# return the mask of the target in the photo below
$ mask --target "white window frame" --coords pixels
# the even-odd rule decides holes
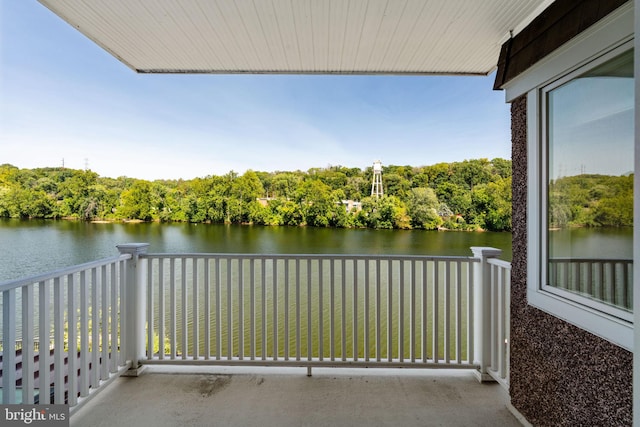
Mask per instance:
[[[629,350],[633,350],[633,315],[564,290],[546,285],[546,213],[547,209],[546,194],[547,183],[546,170],[546,138],[544,102],[546,92],[560,84],[619,53],[634,47],[634,11],[631,3],[623,6],[551,54],[505,86],[507,101],[511,103],[515,98],[527,94],[527,146],[528,168],[527,231],[527,298],[529,304]],[[634,199],[638,199],[639,189],[634,186]]]

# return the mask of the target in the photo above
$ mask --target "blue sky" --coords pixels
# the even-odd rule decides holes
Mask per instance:
[[[502,92],[492,90],[493,77],[224,75],[138,75],[35,1],[3,1],[0,5],[0,162],[28,168],[64,165],[71,168],[88,168],[105,177],[126,176],[147,179],[199,177],[246,171],[304,170],[331,165],[366,168],[379,158],[384,165],[425,165],[476,158],[510,157],[509,109]]]

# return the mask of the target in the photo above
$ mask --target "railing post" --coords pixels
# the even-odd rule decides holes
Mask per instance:
[[[490,266],[487,261],[490,258],[496,258],[501,255],[502,250],[489,247],[471,247],[473,254],[480,262],[474,263],[474,282],[473,286],[474,316],[474,363],[480,365],[476,375],[480,382],[487,381],[494,381],[492,377],[488,374],[488,369],[491,364],[491,336],[492,332],[491,327],[491,273]]]
[[[121,330],[121,340],[124,344],[125,359],[130,360],[131,364],[130,370],[123,375],[128,376],[136,376],[141,373],[141,366],[138,361],[145,356],[145,341],[146,327],[145,323],[146,307],[146,289],[144,277],[145,270],[140,263],[140,255],[146,253],[149,246],[147,243],[118,244],[117,247],[121,254],[131,254],[132,258],[126,263],[125,279],[126,289],[120,304],[124,304],[124,318],[120,321],[125,325]]]

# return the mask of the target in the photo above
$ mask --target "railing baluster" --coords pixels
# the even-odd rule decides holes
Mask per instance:
[[[450,261],[445,261],[444,284],[444,334],[444,343],[443,347],[444,357],[444,363],[450,363],[451,343],[451,294],[452,290],[450,285],[451,281],[451,276]]]
[[[493,348],[497,358],[497,370],[500,376],[504,377],[504,364],[505,364],[503,348],[504,348],[505,330],[505,316],[506,314],[503,308],[505,305],[505,278],[503,274],[504,269],[494,266],[493,271],[497,271],[497,316],[497,335],[495,345]]]
[[[238,288],[238,354],[239,360],[244,360],[244,349],[245,345],[244,328],[244,258],[237,258],[238,278],[237,284]]]
[[[376,261],[375,259],[376,267],[375,294],[375,339],[376,345],[375,358],[377,362],[381,362],[381,321],[381,304],[382,306],[381,297],[381,262],[378,258]]]
[[[583,291],[589,295],[593,295],[593,263],[589,262],[584,264],[586,264],[586,274],[584,286],[584,290]]]
[[[569,285],[568,289],[574,292],[582,292],[582,286],[583,274],[582,269],[580,263],[571,263],[569,266]]]
[[[118,261],[120,276],[119,275],[118,292],[119,297],[118,301],[119,303],[118,310],[119,320],[118,363],[121,366],[126,364],[126,350],[125,345],[127,338],[127,329],[126,316],[121,314],[126,312],[126,302],[124,297],[125,293],[125,288],[127,281],[127,276],[126,272],[128,267],[129,260],[122,259]]]
[[[472,286],[474,282],[473,271],[474,271],[471,262],[466,262],[467,274],[467,285],[466,289],[467,303],[467,350],[466,357],[469,364],[473,363],[474,345],[474,315],[473,310],[474,304],[473,297],[474,299],[474,294]]]
[[[22,337],[23,341],[22,352],[22,403],[29,404],[34,404],[34,373],[35,369],[34,354],[34,285],[30,284],[22,288]],[[12,318],[10,311],[3,307],[3,313],[7,312]],[[3,384],[4,389],[9,393],[11,389]],[[11,339],[11,336],[7,337],[3,332],[3,339]],[[4,326],[10,324],[3,319]],[[6,370],[10,382],[11,374]],[[74,330],[77,323],[73,322]],[[69,340],[73,339],[70,333]],[[75,316],[70,319],[75,320]],[[73,337],[75,343],[75,334]]]
[[[494,296],[492,301],[493,309],[493,317],[495,324],[494,328],[492,328],[492,346],[493,352],[492,363],[492,367],[497,370],[498,369],[500,354],[500,340],[502,339],[501,328],[501,322],[503,314],[502,287],[503,289],[503,270],[494,265],[491,266],[492,274],[497,277],[491,281],[494,288],[492,292]]]
[[[154,338],[156,330],[154,322],[154,276],[153,271],[154,259],[150,257],[147,262],[147,345],[147,359],[149,360],[154,357]],[[158,340],[159,344],[159,354],[161,349],[162,341],[160,335]],[[160,258],[156,260],[160,263]]]
[[[593,296],[597,299],[603,299],[604,281],[605,274],[604,271],[604,266],[602,261],[596,263],[596,282],[594,291]]]
[[[421,361],[426,364],[428,357],[428,268],[432,261],[422,260],[422,278],[421,301]]]
[[[340,301],[341,321],[341,360],[346,362],[347,353],[346,334],[347,336],[346,313],[346,280],[345,261],[344,257],[341,261],[341,297]]]
[[[414,363],[416,358],[415,356],[416,352],[415,338],[416,330],[415,308],[416,292],[416,281],[417,273],[415,270],[417,267],[415,260],[410,260],[410,270],[411,274],[410,283],[409,316],[410,322],[410,336],[409,349],[410,353],[409,357],[411,362]]]
[[[175,258],[170,258],[170,306],[169,310],[170,320],[170,344],[171,352],[170,356],[171,360],[175,360],[177,353],[177,324],[176,317],[177,319],[176,306],[176,283],[175,276],[176,278],[175,263]]]
[[[363,338],[364,342],[364,357],[366,362],[370,361],[370,259],[366,259],[364,262],[365,275],[364,280],[364,336]]]
[[[440,266],[438,261],[435,261],[433,271],[433,280],[432,299],[433,303],[432,318],[432,333],[433,331],[432,340],[433,363],[439,363],[439,334],[440,330],[439,319],[439,270]]]
[[[511,267],[506,268],[504,296],[504,341],[501,343],[503,347],[503,363],[501,371],[501,377],[505,379],[507,383],[509,383],[510,367],[510,339],[511,299]]]
[[[352,329],[353,329],[352,335],[353,351],[352,349],[353,355],[352,356],[354,361],[358,361],[359,353],[358,320],[358,260],[354,258],[353,263],[353,305],[352,309],[353,319]]]
[[[99,386],[100,378],[100,330],[99,326],[100,318],[100,306],[101,284],[102,277],[97,268],[92,269],[92,286],[91,309],[92,313],[91,338],[91,355],[92,355],[90,371],[91,371],[91,387],[96,388]]]
[[[299,361],[301,357],[301,318],[300,295],[300,260],[296,258],[295,263],[295,299],[296,313],[295,330],[296,350],[295,359]]]
[[[266,290],[267,286],[266,273],[266,259],[261,259],[261,315],[262,319],[261,328],[261,359],[266,361],[267,351],[267,324],[268,320],[267,309],[267,301]]]
[[[606,289],[604,297],[604,301],[610,303],[614,303],[614,293],[615,271],[615,263],[611,262],[607,262],[606,265],[608,266],[607,271]]]
[[[461,263],[457,262],[456,265],[455,300],[455,319],[456,355],[456,363],[460,364],[462,360],[462,274]]]
[[[324,300],[324,292],[323,288],[324,280],[323,266],[324,260],[322,259],[318,259],[318,299],[319,303],[318,310],[318,356],[320,361],[324,360],[324,310],[323,306]]]
[[[111,294],[110,297],[110,312],[111,316],[110,321],[110,347],[109,351],[110,355],[110,359],[109,372],[112,374],[117,372],[118,365],[117,361],[118,359],[117,355],[118,349],[118,336],[119,332],[118,323],[117,295],[118,287],[118,278],[117,263],[112,263],[110,267],[111,274],[110,289]],[[71,336],[69,334],[69,340],[71,340]],[[74,330],[75,328],[75,322],[74,324]],[[71,326],[68,328],[71,330]]]
[[[108,360],[109,356],[108,351],[109,350],[108,341],[109,337],[108,332],[108,301],[108,281],[106,264],[101,267],[101,284],[100,291],[101,313],[101,323],[100,327],[101,337],[101,344],[100,348],[101,352],[100,363],[100,380],[106,380],[109,376],[109,371]]]
[[[621,263],[620,267],[622,270],[621,277],[619,283],[620,302],[619,305],[625,308],[631,308],[631,304],[628,303],[631,299],[629,292],[629,263]]]
[[[194,360],[198,360],[200,355],[199,348],[200,344],[199,325],[199,301],[200,297],[199,293],[198,278],[199,274],[198,269],[198,258],[193,257],[192,262],[192,334],[192,338],[191,340],[193,348],[192,357]]]
[[[289,360],[290,353],[289,344],[290,337],[289,336],[290,329],[289,316],[290,305],[289,300],[289,267],[289,259],[285,257],[284,262],[284,359],[285,361]]]
[[[222,276],[220,268],[220,258],[216,256],[215,261],[215,299],[216,297],[215,306],[215,321],[216,345],[215,356],[216,360],[221,360],[222,354],[222,330],[221,326],[222,322],[221,303],[221,288]]]
[[[335,362],[335,289],[334,266],[334,259],[331,259],[330,262],[330,324],[330,360]]]
[[[393,261],[388,259],[387,264],[387,273],[388,278],[387,283],[387,361],[390,362],[393,360],[393,272]]]
[[[186,260],[183,256],[180,260],[181,282],[180,281],[181,295],[181,301],[182,306],[181,313],[181,334],[182,338],[181,343],[181,355],[183,360],[187,359],[188,353],[188,329],[187,320],[188,310],[187,289],[186,272],[187,268],[187,264]]]
[[[203,312],[204,318],[203,330],[204,336],[204,360],[210,360],[211,356],[211,304],[210,297],[211,299],[210,278],[210,258],[203,258],[203,276],[204,284],[203,282],[204,314]]]
[[[39,348],[39,388],[40,392],[39,403],[46,404],[50,403],[49,394],[50,396],[50,351],[49,347],[50,327],[50,294],[48,281],[43,281],[39,283],[39,335],[40,339]]]
[[[80,274],[80,309],[81,329],[80,333],[81,337],[80,366],[80,391],[81,397],[86,397],[89,393],[90,381],[89,368],[90,363],[89,356],[89,291],[90,291],[86,276],[87,272],[83,270]],[[41,382],[40,386],[40,390],[43,390]]]
[[[250,272],[249,278],[250,290],[250,359],[255,361],[256,355],[256,330],[255,307],[255,261],[253,258],[249,260]]]
[[[158,257],[158,329],[158,337],[159,357],[160,361],[165,359],[165,308],[165,289],[164,282],[165,284],[164,269],[164,259]]]
[[[307,259],[307,325],[307,360],[311,361],[313,357],[313,350],[312,333],[313,332],[312,321],[312,263],[311,259]]]
[[[2,382],[3,394],[2,404],[16,404],[16,352],[15,348],[16,336],[16,289],[10,289],[3,292],[3,321],[2,325],[3,353],[3,378]]]
[[[226,261],[227,275],[227,332],[226,330],[227,337],[227,360],[231,360],[233,355],[233,316],[232,293],[232,259],[228,258]]]
[[[278,344],[278,325],[279,321],[278,316],[278,306],[279,302],[278,297],[278,263],[276,257],[272,261],[272,277],[273,301],[273,360],[278,360],[278,351],[279,353]]]
[[[400,362],[404,362],[404,340],[405,324],[404,320],[405,308],[405,264],[403,260],[399,260],[399,283],[398,306],[398,358]]]
[[[633,262],[628,262],[624,264],[624,278],[625,290],[624,288],[625,296],[626,303],[625,308],[629,309],[633,309],[633,266]]]
[[[64,404],[64,394],[65,390],[64,383],[64,316],[63,293],[63,288],[59,276],[53,279],[54,297],[54,374],[54,404]]]

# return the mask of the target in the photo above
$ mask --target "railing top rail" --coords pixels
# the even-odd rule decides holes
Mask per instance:
[[[489,264],[493,265],[510,270],[511,268],[511,263],[507,261],[501,259],[495,258],[490,258],[486,260]]]
[[[273,259],[289,259],[312,260],[317,259],[328,260],[332,259],[336,260],[373,260],[371,259],[386,260],[431,261],[479,262],[479,260],[471,256],[439,256],[421,255],[357,254],[264,254],[239,253],[149,253],[140,255],[141,258],[159,258],[170,259],[189,258],[212,259],[216,258],[225,259],[260,259],[264,260]]]
[[[18,288],[38,282],[44,281],[61,277],[98,267],[100,267],[131,258],[131,254],[124,254],[116,256],[97,260],[52,271],[34,276],[7,281],[0,283],[0,292],[2,292]]]

